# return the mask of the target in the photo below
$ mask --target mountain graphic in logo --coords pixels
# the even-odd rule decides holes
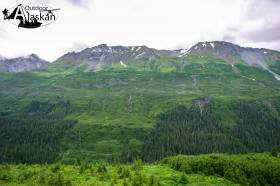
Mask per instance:
[[[57,11],[61,9],[54,9],[48,6],[35,4],[28,4],[22,5],[24,4],[19,4],[19,5],[9,10],[5,8],[2,12],[4,16],[4,20],[8,20],[19,27],[32,29],[35,28],[39,28],[39,27],[48,25],[56,21],[58,16]]]

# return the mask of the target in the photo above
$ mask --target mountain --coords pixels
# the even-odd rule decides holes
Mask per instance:
[[[153,58],[161,56],[166,57],[175,57],[179,55],[179,51],[165,50],[159,50],[151,48],[149,48],[146,46],[107,46],[106,44],[103,44],[90,48],[85,49],[79,52],[74,52],[68,53],[59,58],[58,60],[71,60],[80,61],[101,62],[107,62],[109,63],[123,61],[124,61],[147,60]]]
[[[0,56],[0,72],[20,72],[18,73],[0,73],[0,185],[129,185],[136,186],[185,185],[224,186],[251,185],[280,186],[280,180],[280,94],[280,83],[279,79],[280,69],[279,52],[266,49],[245,48],[231,43],[214,41],[215,42],[201,42],[190,48],[174,51],[153,49],[143,46],[130,47],[101,45],[76,52],[66,54],[53,63],[49,63],[34,55],[10,59]]]
[[[13,58],[9,59],[2,57],[0,57],[0,72],[18,72],[29,71],[39,69],[42,65],[50,63],[40,58],[36,55],[35,54],[31,54],[31,55],[24,57]]]
[[[221,59],[231,65],[235,72],[239,72],[235,65],[239,63],[242,63],[259,68],[267,71],[277,79],[280,80],[280,58],[280,52],[267,49],[247,48],[223,41],[213,41],[211,42],[200,42],[188,49],[172,50],[159,50],[142,46],[135,46],[131,47],[123,46],[108,46],[104,44],[90,48],[85,49],[79,52],[74,52],[68,53],[59,58],[56,62],[65,62],[68,64],[63,66],[63,68],[69,67],[69,62],[77,62],[72,64],[72,66],[80,67],[83,66],[89,69],[99,70],[104,68],[116,66],[118,63],[122,67],[128,67],[131,62],[133,66],[136,60],[138,65],[142,63],[139,61],[150,61],[160,58],[181,58],[182,60],[187,58],[191,55],[195,55],[201,58],[209,56],[217,59]],[[181,64],[177,64],[177,68]]]
[[[107,46],[106,44],[102,44],[94,47],[85,49],[79,52],[74,52],[68,53],[59,58],[57,61],[71,61],[88,62],[93,68],[97,69],[105,66],[111,66],[115,62],[120,63],[120,61],[127,62],[125,61],[129,61],[150,60],[157,57],[177,57],[180,53],[179,51],[163,50],[158,50],[144,46]]]
[[[266,49],[260,48],[262,49],[256,48],[247,48],[243,47],[230,43],[222,41],[215,41],[211,42],[200,42],[192,47],[188,51],[185,56],[192,54],[198,55],[201,57],[209,55],[213,56],[219,59],[223,59],[234,67],[235,64],[239,62],[244,62],[249,65],[258,67],[268,71],[273,75],[274,75],[276,79],[280,80],[280,76],[277,74],[280,74],[280,52],[272,50]]]
[[[193,55],[197,56],[201,58],[209,56],[218,59],[222,59],[232,67],[235,72],[239,71],[236,65],[242,63],[268,71],[272,75],[278,80],[280,80],[280,52],[268,49],[250,48],[242,47],[232,43],[221,41],[212,41],[210,42],[200,42],[188,49],[172,50],[159,50],[145,46],[109,46],[105,44],[100,45],[77,52],[72,52],[65,54],[59,58],[51,65],[44,66],[44,69],[50,69],[63,71],[69,69],[84,68],[88,70],[99,70],[110,67],[111,68],[118,66],[125,68],[132,66],[138,66],[144,61],[148,61],[149,66],[153,60],[160,58],[180,58],[183,60]],[[19,72],[40,69],[43,64],[47,64],[48,63],[32,53],[30,56],[11,59],[7,59],[3,57],[0,57],[0,72]],[[167,68],[172,69],[176,68],[176,70],[183,68],[185,64],[176,63],[178,64],[169,64]],[[148,63],[145,63],[145,69]]]
[[[69,163],[74,163],[81,159],[86,161],[101,160],[130,162],[139,157],[148,162],[158,160],[168,156],[180,154],[197,154],[217,152],[234,153],[266,152],[275,149],[280,150],[280,83],[270,71],[279,74],[279,67],[278,52],[264,49],[253,49],[240,47],[234,44],[219,42],[198,43],[189,50],[165,51],[157,50],[146,47],[130,47],[102,45],[81,51],[67,54],[55,62],[44,65],[39,70],[22,73],[0,73],[0,162],[25,163],[50,163],[58,161]],[[259,62],[257,66],[255,61]]]

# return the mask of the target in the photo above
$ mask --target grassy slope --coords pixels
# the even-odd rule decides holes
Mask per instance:
[[[271,97],[279,96],[280,83],[273,78],[270,74],[259,69],[239,63],[234,69],[223,61],[208,57],[204,58],[199,58],[195,56],[191,56],[185,59],[163,58],[151,61],[127,62],[127,68],[123,68],[120,64],[114,64],[112,68],[96,72],[92,71],[85,66],[63,61],[52,64],[39,72],[12,74],[0,74],[0,96],[5,99],[0,100],[0,112],[6,114],[21,112],[33,100],[44,101],[52,103],[56,103],[62,100],[71,100],[71,111],[65,118],[76,119],[80,122],[72,129],[68,131],[62,143],[65,150],[61,155],[62,160],[66,162],[74,162],[78,156],[88,159],[101,159],[108,158],[114,155],[119,155],[123,149],[129,146],[140,149],[143,134],[153,128],[157,114],[180,104],[189,106],[195,98],[207,97],[221,104],[217,111],[221,113],[224,124],[234,125],[236,119],[228,109],[226,104],[235,99],[261,99],[265,100]]]

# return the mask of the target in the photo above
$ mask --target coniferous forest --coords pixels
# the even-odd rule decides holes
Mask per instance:
[[[237,118],[239,119],[235,126],[225,126],[220,116],[214,110],[211,104],[205,105],[200,109],[194,106],[190,108],[180,106],[175,109],[159,115],[155,128],[146,139],[144,143],[142,154],[143,159],[147,161],[155,161],[167,156],[171,156],[179,154],[202,154],[220,152],[234,154],[254,152],[267,152],[280,147],[280,124],[279,126],[280,121],[278,116],[271,112],[267,106],[258,102],[246,102],[238,101],[231,104],[230,106]]]

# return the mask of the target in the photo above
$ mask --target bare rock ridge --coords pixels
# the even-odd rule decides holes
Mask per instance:
[[[39,69],[42,65],[50,63],[40,58],[36,55],[35,54],[31,54],[31,55],[23,57],[21,57],[9,59],[0,56],[0,72],[21,72],[34,70]]]
[[[102,44],[94,47],[85,49],[79,52],[74,52],[68,53],[59,58],[58,60],[84,61],[89,61],[94,63],[103,62],[108,63],[124,61],[125,61],[148,60],[157,57],[161,56],[164,57],[177,57],[180,53],[179,51],[165,50],[158,50],[151,48],[146,47],[148,46],[107,46],[106,44]]]
[[[189,49],[184,55],[185,56],[192,54],[197,55],[201,57],[209,55],[213,56],[216,58],[223,59],[234,67],[235,63],[240,62],[244,62],[249,65],[252,66],[256,66],[268,71],[269,72],[278,80],[280,80],[280,76],[274,72],[269,68],[269,62],[276,61],[280,63],[280,52],[272,50],[260,48],[247,48],[236,45],[231,43],[220,41],[215,41],[211,42],[200,42]]]

